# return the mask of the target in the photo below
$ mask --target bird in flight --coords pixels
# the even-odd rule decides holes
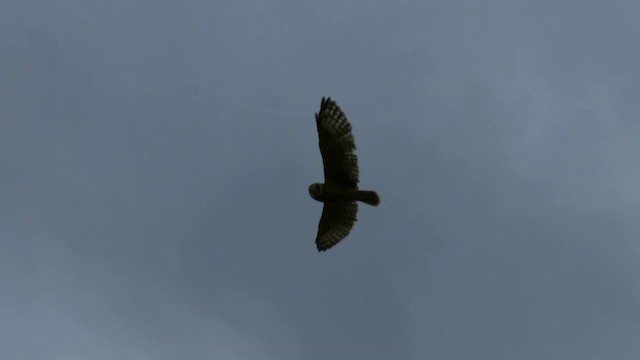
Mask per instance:
[[[323,161],[325,183],[315,183],[309,186],[309,193],[312,198],[325,204],[323,209],[317,232],[316,243],[318,251],[326,251],[338,243],[348,235],[357,219],[358,201],[377,207],[380,203],[380,199],[376,191],[358,190],[359,176],[358,161],[355,152],[356,147],[352,133],[352,128],[341,108],[330,98],[323,97],[319,111],[315,116],[319,140],[319,146]]]

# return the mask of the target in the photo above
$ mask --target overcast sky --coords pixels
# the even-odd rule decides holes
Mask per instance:
[[[614,359],[640,359],[640,45],[640,2],[633,0],[346,1],[96,0],[3,0],[0,5],[0,358],[9,360],[150,359]],[[383,202],[378,209],[362,205],[352,235],[325,254],[317,252],[314,242],[322,205],[308,197],[308,184],[324,179],[314,119],[322,96],[333,96],[352,122],[360,161],[361,187],[378,191]]]

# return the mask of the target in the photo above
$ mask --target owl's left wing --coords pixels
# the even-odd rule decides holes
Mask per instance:
[[[325,179],[325,184],[335,185],[339,185],[347,187],[357,187],[359,173],[358,166],[358,161],[355,151],[356,148],[351,126],[341,108],[330,98],[323,97],[321,103],[320,111],[315,114],[319,139],[319,145],[323,160]]]
[[[357,202],[325,202],[324,205],[321,219],[320,219],[316,241],[318,251],[324,251],[334,246],[348,235],[355,224],[358,207]]]

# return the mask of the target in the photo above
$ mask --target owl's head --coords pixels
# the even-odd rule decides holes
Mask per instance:
[[[312,198],[319,201],[322,194],[323,186],[324,185],[319,183],[315,183],[309,186],[309,193]]]

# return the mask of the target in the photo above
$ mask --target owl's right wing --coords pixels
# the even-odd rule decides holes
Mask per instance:
[[[316,243],[318,251],[324,251],[334,246],[348,235],[355,224],[358,207],[357,202],[325,202],[317,233]]]
[[[358,168],[358,161],[355,152],[356,148],[351,126],[341,108],[330,98],[322,98],[320,111],[315,114],[319,139],[319,145],[323,160],[325,179],[326,184],[350,187],[357,187],[359,173]]]

